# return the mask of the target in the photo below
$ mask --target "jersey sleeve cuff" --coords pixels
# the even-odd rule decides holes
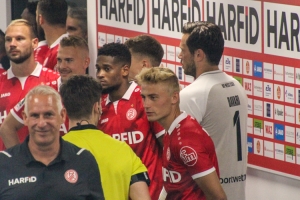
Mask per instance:
[[[12,108],[10,111],[10,112],[15,119],[22,124],[24,124],[24,123],[23,119],[18,116]]]
[[[213,167],[203,172],[192,175],[192,178],[195,179],[205,176],[215,171],[215,168]]]

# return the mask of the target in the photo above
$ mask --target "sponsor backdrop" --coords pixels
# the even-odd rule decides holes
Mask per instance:
[[[113,0],[98,0],[96,4],[97,14],[97,23],[98,47],[110,42],[123,42],[127,39],[142,34],[150,34],[159,40],[164,48],[165,54],[163,60],[163,65],[173,70],[177,75],[183,88],[191,83],[194,78],[184,75],[180,62],[177,56],[180,51],[179,44],[181,36],[181,28],[185,22],[203,20],[216,23],[221,27],[225,40],[225,51],[219,66],[222,70],[236,78],[243,85],[248,96],[248,158],[249,166],[300,179],[300,89],[299,85],[300,81],[300,48],[299,44],[300,24],[300,1],[296,0],[243,1],[227,0],[127,0],[120,1]]]

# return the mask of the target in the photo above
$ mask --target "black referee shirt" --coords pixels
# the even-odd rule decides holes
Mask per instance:
[[[101,183],[99,182],[100,178],[98,166],[94,158],[91,153],[72,144],[61,139],[60,140],[60,152],[56,159],[54,160],[47,166],[42,163],[35,160],[31,154],[28,147],[28,136],[27,139],[21,144],[4,151],[0,152],[0,200],[75,200],[98,199],[104,199]]]

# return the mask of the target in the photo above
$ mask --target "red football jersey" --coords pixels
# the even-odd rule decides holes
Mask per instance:
[[[68,34],[64,34],[62,35],[52,44],[47,52],[46,56],[45,54],[45,59],[43,65],[43,67],[46,67],[50,69],[56,70],[57,58],[57,53],[59,45],[59,44],[62,39],[63,38],[68,36]]]
[[[35,61],[41,64],[43,64],[47,53],[49,50],[48,44],[47,44],[46,40],[45,40],[38,42],[38,46],[34,51],[34,53]]]
[[[183,113],[176,118],[171,125],[163,140],[163,175],[164,187],[167,193],[167,199],[172,200],[176,199],[187,200],[206,200],[204,194],[198,186],[199,185],[193,180],[211,173],[216,170],[219,177],[219,171],[217,159],[213,142],[210,137],[202,128],[195,119],[183,112]]]
[[[147,168],[151,183],[149,188],[152,199],[158,199],[159,193],[162,187],[161,166],[162,168],[161,157],[161,148],[156,138],[164,134],[165,130],[157,122],[153,123],[148,121],[143,105],[142,99],[140,95],[140,87],[133,81],[130,86],[122,98],[116,102],[109,102],[109,95],[102,96],[102,114],[98,124],[98,128],[116,139],[127,142],[135,152],[140,158]]]
[[[35,69],[28,77],[15,77],[13,73],[11,68],[4,72],[0,76],[0,116],[0,126],[12,108],[17,104],[19,104],[25,96],[29,90],[41,83],[56,81],[59,77],[58,73],[57,73],[52,70],[45,68],[41,68],[43,67],[38,63]],[[28,134],[27,127],[22,127],[18,132],[19,138],[21,143],[25,139]],[[0,151],[5,149],[3,142],[0,138]]]
[[[22,112],[24,109],[24,99],[23,99],[9,111],[11,112],[11,113],[14,117],[17,120],[21,123],[24,124],[24,122],[22,118]],[[60,77],[56,80],[55,80],[48,82],[47,82],[43,84],[48,85],[58,91],[59,91],[59,87],[61,84],[61,79]],[[61,123],[60,132],[60,134],[61,136],[67,133],[69,128],[69,120],[67,116],[66,117],[65,121],[62,125]],[[28,135],[29,132],[27,128],[25,132],[24,130],[24,135]]]

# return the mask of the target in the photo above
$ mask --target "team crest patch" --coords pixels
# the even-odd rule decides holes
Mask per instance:
[[[71,169],[69,170],[67,170],[64,175],[65,179],[69,182],[72,183],[76,183],[78,179],[78,174],[75,170]]]
[[[196,164],[198,157],[196,151],[192,148],[188,146],[185,146],[180,149],[180,156],[185,165],[190,166],[192,166]]]
[[[140,88],[137,88],[133,91],[136,92],[140,91]]]
[[[167,160],[169,161],[171,156],[170,148],[168,146],[167,150],[166,155]]]
[[[128,120],[134,120],[136,117],[137,113],[136,109],[132,108],[131,108],[127,111],[126,116]]]

